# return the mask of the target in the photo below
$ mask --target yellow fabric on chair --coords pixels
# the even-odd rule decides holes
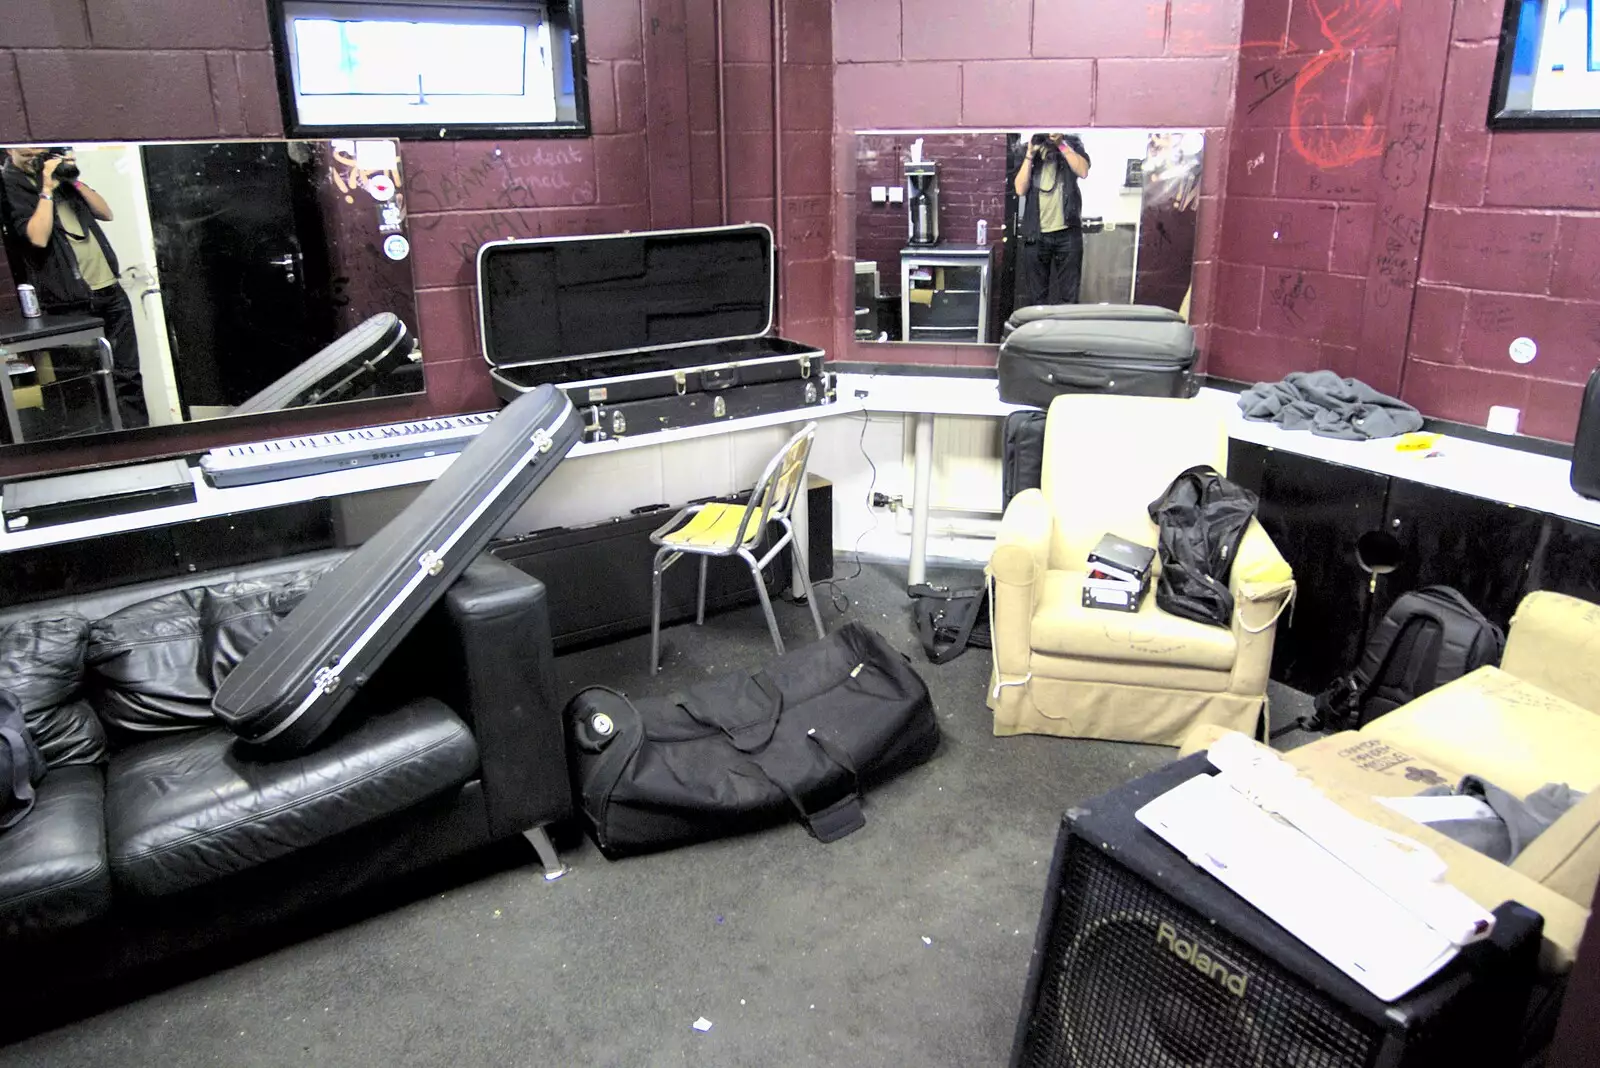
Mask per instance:
[[[690,545],[709,548],[732,548],[748,508],[742,505],[714,502],[706,505],[696,513],[680,528],[661,537],[663,542],[675,545]],[[751,522],[745,532],[744,543],[749,544],[760,536],[758,524]]]

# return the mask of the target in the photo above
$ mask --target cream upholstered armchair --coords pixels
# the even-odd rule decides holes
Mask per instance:
[[[1184,469],[1205,463],[1226,475],[1228,440],[1223,411],[1208,400],[1067,394],[1052,401],[1047,418],[1041,488],[1022,492],[1008,505],[988,568],[992,589],[994,667],[989,694],[996,734],[1036,733],[1178,745],[1195,723],[1213,723],[1250,734],[1263,710],[1276,623],[1294,592],[1292,572],[1258,522],[1253,519],[1236,554],[1229,581],[1236,608],[1228,629],[1189,621],[1157,608],[1154,586],[1137,613],[1082,608],[1080,601],[1087,555],[1108,531],[1153,547],[1158,533],[1146,510]]]

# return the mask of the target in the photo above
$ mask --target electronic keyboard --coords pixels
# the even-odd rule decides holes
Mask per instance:
[[[491,422],[496,413],[476,413],[217,448],[204,455],[199,464],[210,485],[220,489],[459,452]]]

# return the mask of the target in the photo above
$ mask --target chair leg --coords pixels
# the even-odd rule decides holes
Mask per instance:
[[[571,869],[559,856],[545,829],[541,826],[524,831],[523,834],[534,847],[545,870],[544,878],[547,882],[556,880],[568,873]]]
[[[760,601],[777,652],[779,656],[785,652],[785,648],[765,584],[761,569],[750,561],[751,569]]]
[[[806,597],[819,639],[826,637],[826,632],[821,619],[815,591],[810,582],[808,567],[803,554],[800,550],[797,541],[792,540],[790,546],[791,554],[796,572],[799,576],[806,592]]]
[[[650,665],[650,674],[655,675],[659,668],[661,607],[663,574],[665,567],[662,560],[667,550],[663,549],[656,554],[653,566]]]
[[[710,558],[701,554],[699,562],[698,595],[696,625],[704,625],[708,563]]]

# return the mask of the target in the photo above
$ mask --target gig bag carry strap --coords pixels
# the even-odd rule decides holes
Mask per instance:
[[[847,836],[865,825],[860,779],[854,763],[843,749],[828,741],[813,728],[805,735],[843,774],[814,787],[805,794],[785,780],[780,770],[776,775],[766,767],[761,756],[752,756],[752,763],[786,796],[810,834],[820,842],[829,843]]]

